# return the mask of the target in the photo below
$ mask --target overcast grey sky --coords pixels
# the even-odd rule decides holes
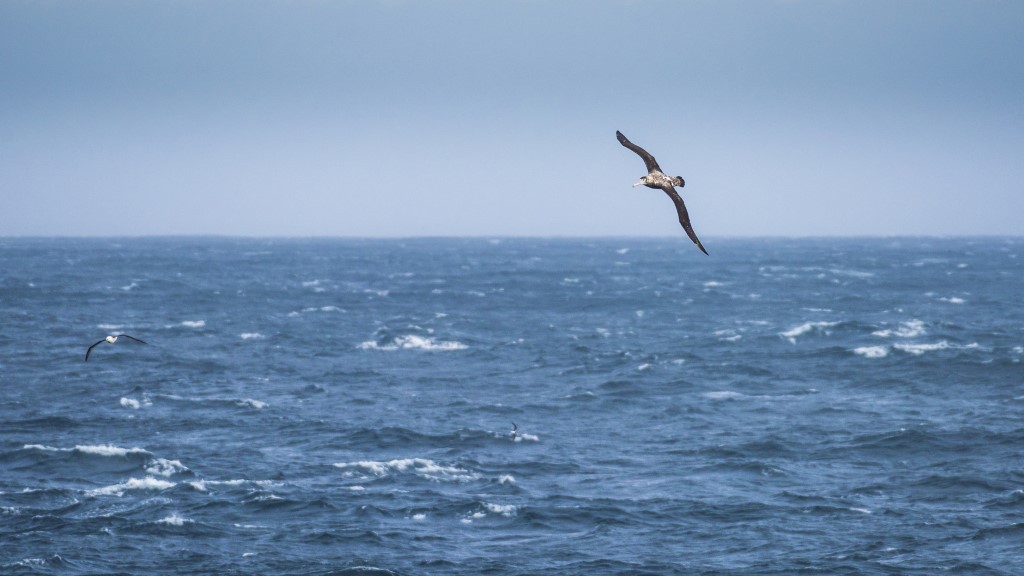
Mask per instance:
[[[641,160],[616,142],[615,129],[653,153],[668,173],[682,175],[693,225],[703,240],[717,236],[782,235],[1024,234],[1024,3],[1017,0],[787,0],[737,1],[579,0],[459,1],[365,0],[262,2],[0,0],[0,235],[121,235],[208,234],[290,236],[542,235],[682,235],[669,200],[661,191],[629,186],[645,172]]]

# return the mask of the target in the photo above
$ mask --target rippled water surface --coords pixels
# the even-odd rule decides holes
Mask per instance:
[[[936,574],[1020,574],[1024,534],[1024,243],[1018,239],[904,239],[707,241],[708,258],[683,239],[246,240],[238,239],[0,240],[0,574]],[[101,343],[84,362],[88,345],[122,331],[148,342]]]

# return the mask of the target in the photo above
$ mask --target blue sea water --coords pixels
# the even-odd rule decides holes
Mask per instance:
[[[1024,574],[1024,242],[1023,238],[721,239],[706,243],[712,256],[701,255],[687,239],[496,239],[298,240],[165,238],[157,239],[0,239],[0,574],[786,574]],[[122,331],[147,341],[102,344],[84,361],[89,344]]]

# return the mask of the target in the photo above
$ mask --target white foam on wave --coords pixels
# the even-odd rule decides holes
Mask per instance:
[[[889,355],[889,349],[885,346],[866,346],[864,347],[860,347],[853,349],[853,353],[869,358],[883,358]]]
[[[123,325],[113,324],[98,324],[97,327],[103,330],[118,331],[123,329]]]
[[[709,399],[716,400],[720,400],[737,399],[745,397],[747,396],[739,392],[724,390],[726,391],[715,391],[703,393],[702,396]]]
[[[828,329],[839,324],[839,322],[819,321],[814,322],[807,322],[779,334],[795,345],[797,337],[804,335],[813,331],[819,331],[828,334]]]
[[[416,349],[430,351],[448,351],[463,350],[468,348],[468,346],[458,341],[450,341],[436,340],[432,338],[427,338],[415,335],[396,336],[389,344],[380,344],[375,341],[367,341],[360,343],[357,347],[364,350],[377,350],[392,351],[404,349]]]
[[[714,332],[714,335],[718,337],[720,341],[734,342],[742,339],[742,335],[737,333],[734,329],[725,329],[723,330],[718,330]]]
[[[179,474],[191,471],[178,460],[170,460],[162,458],[156,458],[147,464],[145,472],[151,475],[169,477],[175,474]]]
[[[423,478],[435,481],[454,481],[461,482],[474,480],[480,476],[476,474],[456,466],[446,466],[429,459],[419,458],[410,458],[385,461],[362,461],[342,463],[334,463],[335,467],[345,470],[344,476],[353,477],[359,474],[366,476],[367,474],[379,477],[383,477],[397,473],[411,473]]]
[[[224,480],[220,481],[216,480],[207,480],[206,479],[193,481],[188,483],[194,489],[201,492],[207,492],[210,486],[225,486],[234,487],[248,485],[252,485],[262,487],[274,487],[280,483],[270,480],[248,480],[242,479]]]
[[[240,336],[243,340],[259,339],[263,339],[267,338],[262,334],[257,332],[252,332],[250,333],[241,333]]]
[[[37,444],[25,444],[22,449],[29,450],[35,450],[51,452],[71,452],[108,457],[123,457],[132,454],[150,454],[147,450],[140,448],[124,448],[108,444],[102,445],[77,445],[72,448],[60,448]]]
[[[925,334],[924,322],[913,318],[912,320],[901,322],[898,328],[894,329],[885,329],[872,332],[872,335],[880,337],[889,337],[912,338]]]
[[[486,510],[493,513],[508,517],[515,516],[518,510],[518,507],[514,505],[501,505],[484,502],[483,504]]]
[[[499,484],[515,484],[516,482],[515,478],[511,475],[501,475],[498,480]]]
[[[964,299],[957,297],[948,297],[950,298],[943,297],[938,300],[952,304],[963,304],[966,302]]]
[[[944,340],[936,343],[914,344],[908,344],[902,343],[893,345],[895,348],[908,353],[916,355],[920,355],[930,351],[949,349],[952,346],[946,341]]]
[[[848,276],[856,278],[870,278],[875,276],[875,273],[855,270],[835,268],[831,268],[827,270],[834,275],[839,275]]]
[[[139,286],[136,282],[132,282],[128,285],[119,288],[123,291],[130,291],[138,287]]]
[[[262,401],[249,398],[245,399],[237,400],[236,399],[235,404],[242,407],[249,407],[254,408],[258,410],[266,408],[268,405],[267,403]]]
[[[177,485],[173,482],[157,479],[150,476],[144,478],[133,478],[121,483],[87,491],[86,496],[104,496],[109,495],[121,497],[126,491],[133,490],[166,490]]]
[[[179,516],[175,513],[172,513],[171,515],[161,519],[155,523],[179,527],[184,525],[193,523],[193,520],[189,519]]]
[[[304,281],[301,283],[303,287],[314,287],[319,285],[320,284],[320,280],[319,279],[315,279],[315,280],[308,281]]]
[[[83,453],[104,456],[123,457],[132,454],[149,454],[149,452],[140,448],[124,448],[107,444],[105,445],[76,445],[74,450]]]
[[[724,284],[718,281],[717,281],[711,280],[713,281],[707,281],[702,284],[706,288],[711,288],[720,287]]]
[[[514,439],[514,442],[539,442],[539,436],[533,434],[527,433],[518,433]]]
[[[200,328],[205,327],[206,323],[205,320],[201,320],[191,321],[187,320],[181,322],[181,326],[189,328]]]

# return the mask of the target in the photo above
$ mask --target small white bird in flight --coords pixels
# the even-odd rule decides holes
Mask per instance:
[[[115,344],[120,337],[124,337],[142,344],[147,344],[142,340],[126,334],[118,334],[116,335],[111,335],[91,345],[87,350],[85,358],[85,361],[88,361],[90,354],[95,347],[103,343]]]

